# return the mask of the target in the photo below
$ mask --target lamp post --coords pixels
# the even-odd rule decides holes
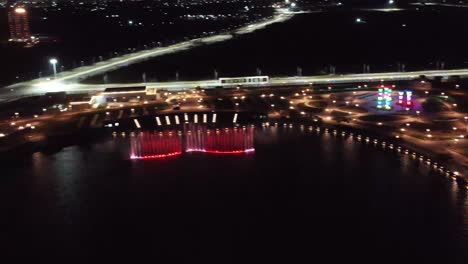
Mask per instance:
[[[57,73],[56,65],[58,62],[58,60],[54,58],[50,59],[49,61],[53,68],[54,78],[55,80]]]

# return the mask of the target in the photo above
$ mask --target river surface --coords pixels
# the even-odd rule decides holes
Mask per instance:
[[[264,263],[275,261],[289,262],[350,263],[467,263],[468,198],[466,192],[424,164],[391,150],[331,134],[319,134],[298,129],[257,128],[254,133],[255,153],[226,155],[193,152],[171,157],[151,160],[131,160],[131,137],[109,137],[96,142],[66,147],[53,154],[36,153],[21,159],[3,160],[0,181],[0,243],[3,256],[14,256],[18,259],[31,257],[66,260],[71,259],[89,262],[122,260],[134,262],[145,259],[175,262]]]

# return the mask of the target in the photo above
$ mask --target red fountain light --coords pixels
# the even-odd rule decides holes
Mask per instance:
[[[141,160],[150,159],[155,159],[171,157],[175,156],[180,155],[183,153],[181,152],[175,152],[173,153],[164,154],[154,155],[140,156],[136,156],[132,155],[131,158],[132,159],[143,159]]]
[[[253,149],[238,150],[226,151],[211,150],[195,149],[189,149],[185,151],[189,152],[200,152],[214,154],[243,154],[255,152],[255,149],[251,148]]]
[[[172,131],[159,133],[143,132],[139,133],[131,139],[131,159],[156,159],[167,158],[177,156],[183,154],[183,149],[187,152],[200,152],[214,154],[245,154],[255,152],[254,145],[254,127],[244,128],[232,128],[209,130],[202,126],[192,126],[187,133],[179,134]]]
[[[250,153],[255,151],[254,146],[254,127],[245,128],[223,129],[209,130],[202,128],[195,127],[193,134],[192,132],[187,134],[186,152],[199,152],[215,154],[237,154]]]
[[[180,136],[170,131],[163,133],[159,133],[141,132],[131,139],[131,159],[154,159],[170,157],[182,154],[182,140]]]

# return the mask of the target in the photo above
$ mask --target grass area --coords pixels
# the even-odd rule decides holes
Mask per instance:
[[[434,122],[430,124],[419,122],[412,122],[410,127],[415,130],[422,132],[424,132],[429,128],[433,131],[452,131],[452,127],[454,126],[454,123],[450,122]]]
[[[357,113],[368,113],[368,110],[366,108],[360,107],[350,106],[347,106],[339,108],[341,109],[348,112]]]
[[[434,113],[443,111],[448,110],[444,103],[444,99],[443,99],[439,96],[431,96],[425,100],[422,104],[422,106],[425,112]]]
[[[351,121],[347,112],[337,111],[335,110],[331,112],[331,115],[334,121],[335,120],[337,122],[346,122],[346,123]]]
[[[317,108],[326,108],[328,106],[328,102],[323,100],[318,100],[316,101],[308,101],[306,105],[309,106]]]
[[[297,105],[297,109],[300,111],[302,111],[310,113],[320,113],[324,111],[324,108],[315,107],[309,106],[303,103],[301,103]]]
[[[374,122],[381,122],[398,121],[403,120],[404,118],[400,116],[390,115],[366,115],[358,118],[363,121]]]

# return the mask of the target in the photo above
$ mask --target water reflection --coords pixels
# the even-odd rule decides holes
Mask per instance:
[[[8,166],[0,179],[0,203],[6,213],[0,220],[4,245],[14,245],[21,254],[25,252],[65,252],[71,256],[78,251],[92,255],[104,245],[133,256],[139,254],[146,245],[156,245],[154,250],[172,248],[178,251],[204,253],[193,246],[203,244],[203,248],[210,248],[234,242],[243,245],[244,239],[240,240],[236,230],[250,230],[246,239],[253,242],[247,246],[257,251],[258,244],[277,244],[282,247],[300,248],[309,237],[318,242],[307,246],[318,250],[347,250],[354,252],[374,252],[384,255],[390,251],[395,258],[420,261],[405,261],[417,263],[426,261],[421,256],[435,259],[437,263],[467,263],[452,261],[463,253],[468,223],[466,191],[456,187],[458,182],[451,182],[419,154],[413,157],[413,151],[407,149],[389,141],[374,143],[375,138],[362,133],[360,143],[356,132],[352,138],[349,132],[312,128],[286,127],[282,124],[268,128],[215,129],[200,125],[172,131],[135,133],[83,147],[68,147],[53,155],[35,154],[31,159],[31,164],[23,163],[16,167]],[[218,151],[248,149],[255,143],[255,155],[183,155],[176,159],[164,159],[157,162],[128,162],[128,155],[161,155],[174,152],[184,153],[189,148]],[[355,237],[362,238],[369,243],[355,243]],[[44,245],[46,250],[38,249],[36,245]],[[303,239],[296,239],[297,234],[303,234]]]

